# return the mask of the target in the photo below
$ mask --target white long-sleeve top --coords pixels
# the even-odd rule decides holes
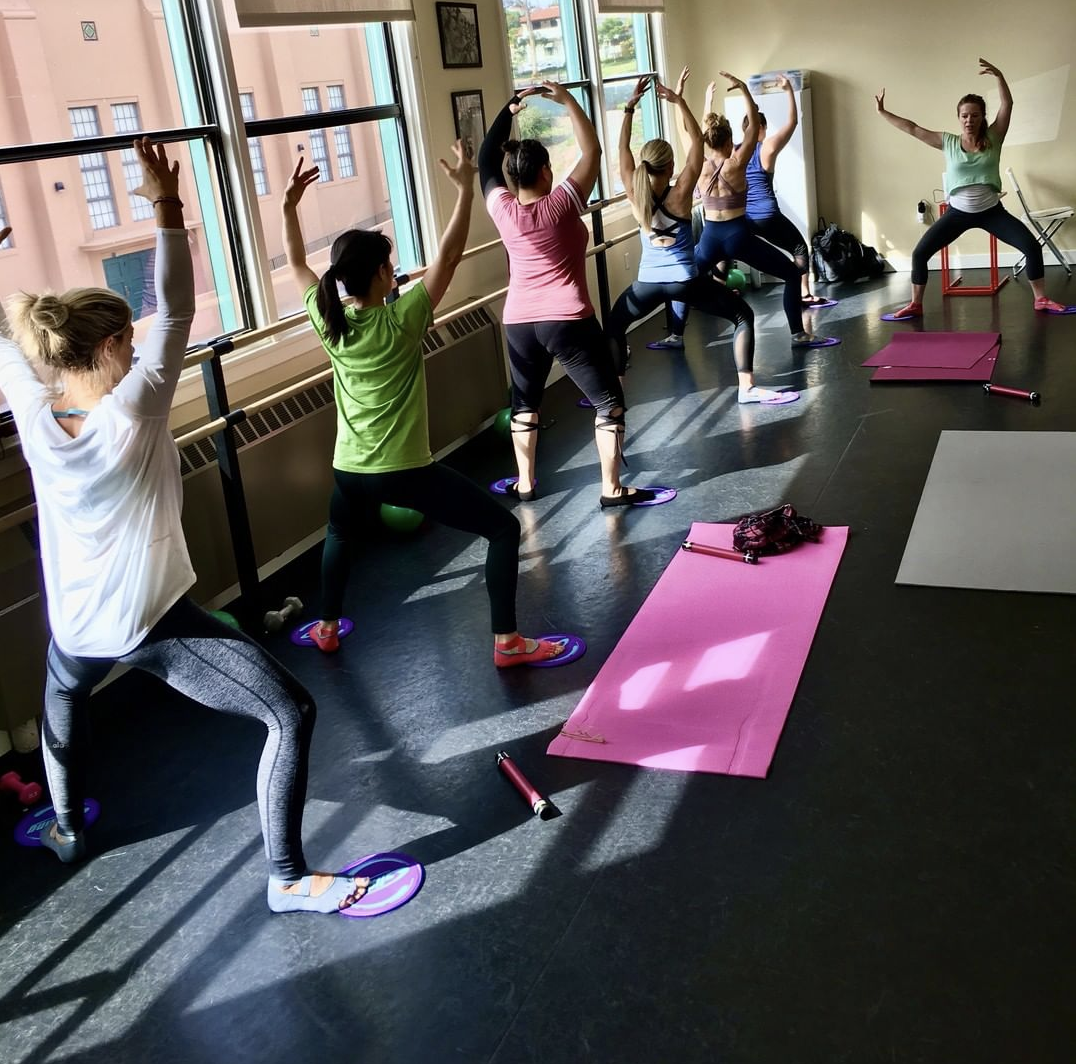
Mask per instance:
[[[55,398],[14,343],[0,338],[0,389],[10,404],[33,481],[39,522],[41,555],[51,633],[60,649],[74,656],[116,658],[131,651],[195,580],[181,525],[182,491],[179,456],[167,422],[195,311],[193,275],[187,232],[158,229],[155,262],[157,317],[128,375],[87,414],[81,433],[72,439],[56,422],[50,405]]]

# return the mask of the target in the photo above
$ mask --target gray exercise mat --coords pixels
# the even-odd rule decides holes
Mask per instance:
[[[902,584],[1076,594],[1076,433],[1047,432],[943,431],[935,453],[895,582]]]

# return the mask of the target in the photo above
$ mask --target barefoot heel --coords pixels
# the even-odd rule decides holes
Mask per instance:
[[[280,888],[293,885],[282,880],[270,878],[267,893],[268,906],[274,912],[303,912],[334,913],[339,911],[346,900],[358,889],[354,878],[337,875],[333,877],[333,881],[324,892],[316,896],[312,896],[313,877],[308,875],[301,878],[296,889],[290,892],[285,892]]]

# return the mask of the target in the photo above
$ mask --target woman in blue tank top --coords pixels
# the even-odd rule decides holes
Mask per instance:
[[[654,89],[659,97],[677,107],[689,132],[688,158],[677,180],[673,181],[674,157],[672,146],[665,140],[653,139],[644,144],[637,164],[631,148],[633,110],[651,82],[649,76],[640,79],[624,110],[619,143],[620,174],[633,214],[639,224],[642,249],[638,279],[619,297],[610,314],[606,329],[619,373],[623,376],[628,358],[627,329],[665,301],[673,301],[731,321],[735,327],[733,349],[739,385],[738,400],[742,403],[787,403],[799,397],[795,392],[776,392],[755,387],[753,371],[754,341],[753,312],[746,302],[696,267],[691,218],[693,189],[703,163],[702,133],[681,95],[658,82]],[[681,88],[689,72],[685,69],[678,84]]]

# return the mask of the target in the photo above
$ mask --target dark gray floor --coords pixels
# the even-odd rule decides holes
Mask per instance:
[[[523,628],[580,630],[589,654],[572,668],[497,673],[490,664],[480,545],[445,529],[369,543],[347,599],[361,629],[332,660],[274,638],[270,644],[319,697],[306,830],[310,859],[331,867],[375,849],[404,849],[427,863],[428,882],[414,903],[377,921],[269,916],[252,788],[259,729],[185,705],[151,682],[128,675],[96,700],[94,792],[104,806],[93,860],[75,870],[10,844],[11,801],[4,802],[0,1032],[4,1061],[327,1062],[503,1064],[597,1062],[1069,1062],[1076,1039],[1073,976],[1073,597],[897,587],[893,580],[941,429],[1076,429],[1076,318],[1034,316],[1026,283],[1008,285],[996,298],[943,299],[934,283],[923,328],[1003,331],[996,381],[1041,390],[1041,407],[984,395],[978,385],[872,386],[860,365],[894,330],[876,317],[906,299],[906,276],[837,289],[840,305],[817,315],[818,329],[844,338],[839,348],[790,353],[775,289],[751,297],[759,315],[759,379],[801,388],[803,401],[783,408],[736,407],[729,344],[698,314],[684,355],[645,351],[660,322],[639,329],[629,381],[631,479],[680,488],[671,506],[601,515],[590,423],[568,381],[550,390],[541,447],[541,500],[516,507],[525,527],[520,612]],[[821,523],[851,525],[852,534],[767,781],[671,773],[544,757],[544,748],[605,659],[693,520],[724,521],[786,500]],[[561,817],[537,822],[493,765],[502,746],[557,803]],[[488,432],[452,460],[482,483],[512,471],[505,441]],[[317,600],[317,551],[272,579],[266,597]],[[1076,303],[1076,284],[1049,270],[1050,295]]]

